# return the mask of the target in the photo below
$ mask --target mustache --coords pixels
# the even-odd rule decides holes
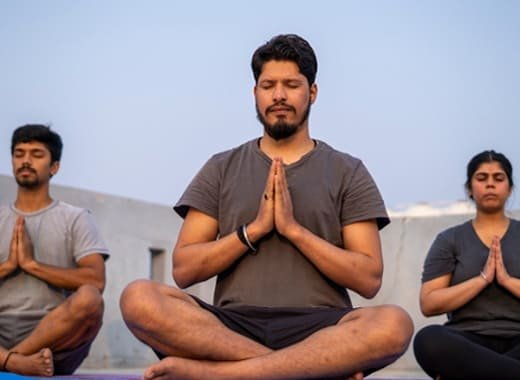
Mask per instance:
[[[36,173],[36,172],[31,166],[27,164],[23,164],[18,170],[17,168],[17,173],[19,173],[23,171],[24,170],[28,170],[32,172],[32,173]]]
[[[278,107],[284,107],[289,109],[294,112],[296,111],[294,107],[284,102],[280,102],[273,104],[266,108],[266,113],[272,112],[273,108]]]

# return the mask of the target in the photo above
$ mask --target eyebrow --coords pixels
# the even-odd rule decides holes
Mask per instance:
[[[280,82],[285,85],[301,85],[304,81],[298,78],[275,79],[273,79],[265,78],[258,82],[258,85],[262,86],[263,85],[271,85]]]
[[[475,173],[475,176],[486,176],[490,175],[494,176],[499,175],[506,175],[505,171],[496,171],[489,173],[491,172],[480,171]]]
[[[15,148],[14,150],[15,154],[17,152],[25,152],[29,151],[30,152],[45,152],[45,149],[41,148],[32,148],[28,149],[20,148]]]

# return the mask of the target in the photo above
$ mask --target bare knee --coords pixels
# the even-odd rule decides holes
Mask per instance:
[[[401,307],[390,305],[384,305],[386,306],[370,307],[355,310],[343,318],[347,321],[357,321],[360,325],[359,332],[369,341],[366,343],[378,348],[373,351],[379,351],[383,356],[394,357],[402,355],[408,347],[414,330],[413,323],[409,315]]]
[[[91,285],[83,285],[70,297],[68,307],[70,311],[70,315],[81,320],[94,320],[102,318],[104,307],[103,299],[99,289]]]
[[[386,305],[375,308],[377,324],[384,335],[384,341],[391,354],[396,355],[400,355],[404,353],[408,347],[414,330],[413,321],[406,311],[400,307],[392,305]]]
[[[166,301],[168,295],[168,302],[174,302],[177,297],[182,297],[183,293],[179,290],[160,283],[147,280],[137,280],[130,283],[123,291],[120,298],[120,306],[123,318],[127,324],[138,324],[145,323],[153,319],[153,315],[157,313],[160,308],[162,303]]]
[[[139,317],[144,312],[146,312],[146,306],[151,293],[155,292],[155,285],[153,282],[146,280],[136,280],[127,285],[123,291],[120,298],[120,307],[124,320],[133,320]]]

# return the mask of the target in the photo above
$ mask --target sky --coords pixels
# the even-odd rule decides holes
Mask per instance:
[[[507,0],[373,1],[237,1],[25,0],[0,0],[0,174],[11,174],[9,143],[13,129],[25,123],[47,123],[63,137],[64,149],[60,172],[53,179],[53,183],[169,205],[174,204],[209,156],[260,136],[263,128],[256,119],[250,58],[255,49],[278,33],[298,33],[310,42],[318,56],[318,97],[310,113],[311,136],[362,159],[376,181],[389,209],[400,209],[423,202],[439,205],[464,199],[465,166],[472,156],[488,148],[501,152],[510,159],[516,171],[520,171],[520,2]],[[520,209],[520,195],[515,192],[508,207]]]

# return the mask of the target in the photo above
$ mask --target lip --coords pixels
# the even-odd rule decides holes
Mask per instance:
[[[290,106],[285,104],[276,104],[267,108],[267,113],[273,112],[274,113],[284,113],[291,112],[293,111],[293,107]]]
[[[35,174],[35,171],[31,169],[19,169],[18,172],[20,174]]]
[[[286,114],[290,112],[291,112],[291,110],[287,108],[278,108],[274,109],[272,109],[268,112],[270,113],[277,114]]]

